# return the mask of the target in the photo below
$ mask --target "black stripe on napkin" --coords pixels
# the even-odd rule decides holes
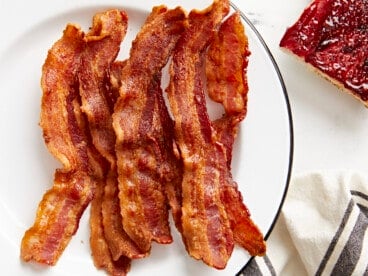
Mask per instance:
[[[250,262],[237,276],[261,276],[264,274],[263,273],[257,262],[259,262],[264,261],[269,271],[270,272],[266,274],[268,275],[275,276],[277,275],[275,270],[271,262],[271,261],[267,255],[262,256],[264,257],[257,257],[253,258]]]
[[[239,276],[261,276],[263,275],[256,261],[256,258],[253,258],[241,272],[236,275]]]
[[[263,258],[272,276],[276,276],[276,273],[274,268],[271,262],[271,261],[267,255],[266,254]]]
[[[363,214],[368,218],[368,208],[367,207],[360,204],[357,204]]]
[[[351,190],[351,194],[353,195],[353,198],[360,198],[359,202],[357,202],[358,207],[366,214],[367,214],[365,210],[368,208],[368,195],[359,191],[353,190]]]
[[[354,206],[354,202],[353,199],[351,199],[346,210],[338,229],[329,246],[319,266],[315,275],[317,275],[315,276],[321,275],[327,264],[328,260],[329,260],[336,245],[339,239],[348,220],[350,216]]]
[[[367,200],[368,202],[368,195],[359,191],[353,190],[351,190],[351,194],[357,196],[362,197],[360,198]]]
[[[332,275],[351,275],[353,272],[360,258],[362,252],[364,236],[367,228],[368,228],[368,220],[366,216],[363,212],[360,212],[356,222],[347,242],[344,247],[332,271]]]
[[[331,274],[334,275],[351,275],[353,272],[359,260],[362,253],[363,244],[364,238],[365,233],[368,227],[368,208],[360,204],[356,204],[353,199],[351,199],[345,213],[340,225],[323,259],[315,275],[321,275],[327,264],[330,258],[352,212],[353,208],[355,204],[360,208],[360,212],[353,228],[345,245],[340,254],[338,259],[333,268]],[[363,199],[368,201],[368,195],[361,192],[352,190],[351,193],[352,195],[357,196]]]

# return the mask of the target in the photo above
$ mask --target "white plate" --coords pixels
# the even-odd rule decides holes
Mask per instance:
[[[25,230],[33,224],[36,208],[44,192],[52,184],[54,169],[60,166],[47,151],[43,142],[41,130],[38,126],[41,94],[40,81],[41,68],[48,50],[61,35],[66,23],[71,22],[79,23],[86,31],[94,13],[112,7],[125,8],[130,18],[128,32],[119,57],[127,56],[131,41],[152,6],[164,3],[170,7],[178,6],[179,1],[150,1],[149,5],[143,1],[109,0],[77,1],[27,1],[14,0],[1,2],[0,21],[3,31],[0,47],[0,89],[1,93],[0,110],[1,141],[0,146],[0,172],[2,185],[0,187],[0,262],[3,275],[103,275],[103,271],[98,271],[94,266],[90,255],[88,225],[89,209],[83,215],[78,231],[55,267],[44,268],[34,265],[22,263],[19,258],[20,241]],[[248,114],[241,126],[240,134],[234,150],[233,175],[238,184],[253,218],[267,237],[271,231],[285,196],[291,171],[293,144],[292,120],[286,91],[278,69],[268,49],[255,29],[248,20],[244,18],[251,54],[248,70],[249,88]],[[186,253],[179,237],[173,229],[175,241],[172,245],[154,245],[151,256],[146,259],[133,262],[130,275],[233,275],[240,271],[251,257],[243,250],[236,248],[225,270],[219,271],[207,267],[203,264],[190,258]],[[202,1],[186,0],[179,3],[186,9],[207,7],[212,1]]]

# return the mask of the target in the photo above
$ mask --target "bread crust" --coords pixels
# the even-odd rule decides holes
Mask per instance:
[[[363,100],[355,91],[348,88],[340,81],[336,80],[338,79],[333,78],[318,68],[309,63],[305,61],[304,57],[301,57],[292,52],[291,50],[287,48],[281,47],[281,50],[285,53],[292,56],[300,62],[305,65],[306,68],[313,73],[318,75],[332,84],[336,87],[337,87],[340,92],[345,93],[346,93],[352,96],[360,102],[367,108],[368,108],[368,100]]]

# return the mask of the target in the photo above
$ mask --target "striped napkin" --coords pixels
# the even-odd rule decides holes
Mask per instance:
[[[267,256],[254,258],[239,275],[283,275],[368,275],[368,178],[358,173],[346,172],[328,172],[326,173],[313,173],[294,177],[290,184],[288,194],[279,218],[267,242],[268,247]]]

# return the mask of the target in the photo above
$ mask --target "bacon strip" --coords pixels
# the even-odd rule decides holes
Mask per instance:
[[[103,218],[102,215],[101,208],[104,192],[104,187],[103,183],[99,183],[96,189],[95,196],[91,204],[90,225],[90,243],[94,265],[98,268],[102,268],[106,270],[110,274],[108,275],[121,276],[125,275],[130,271],[131,262],[129,258],[124,256],[119,257],[118,259],[114,261],[110,252],[109,246],[106,241],[105,237],[104,228],[102,222]]]
[[[214,123],[216,131],[217,141],[224,145],[228,162],[228,170],[224,172],[225,176],[224,186],[222,192],[222,200],[226,207],[235,241],[244,248],[252,255],[263,255],[267,249],[261,232],[251,219],[247,207],[244,205],[241,193],[238,190],[237,185],[232,179],[230,171],[232,146],[238,131],[239,123],[244,119],[247,109],[247,99],[248,85],[246,77],[246,71],[248,63],[248,57],[250,53],[248,50],[248,43],[240,17],[239,13],[233,13],[221,26],[208,50],[206,58],[206,65],[207,87],[209,96],[214,100],[221,103],[224,107],[225,111],[225,115]]]
[[[110,171],[108,174],[101,207],[103,230],[106,242],[111,253],[112,258],[116,261],[125,256],[131,259],[141,258],[146,256],[129,237],[123,228],[118,195],[118,188],[116,166],[116,158],[112,164]],[[127,61],[115,61],[110,68],[109,88],[106,92],[108,105],[104,107],[110,109],[110,113],[112,116],[113,109],[119,95],[119,90],[121,86],[121,75],[122,69],[125,65]],[[114,138],[114,143],[109,147],[114,148],[116,137]],[[112,130],[112,125],[110,125],[110,126]],[[115,137],[115,133],[113,133],[114,137]]]
[[[172,242],[168,221],[168,208],[160,173],[160,163],[162,154],[160,151],[159,142],[161,138],[161,125],[158,117],[154,110],[157,105],[154,95],[160,90],[160,71],[166,63],[182,31],[185,17],[184,11],[180,8],[169,10],[164,6],[154,7],[132,45],[130,56],[122,72],[120,96],[117,102],[113,116],[113,124],[117,139],[116,147],[119,182],[119,196],[123,225],[124,229],[143,252],[149,252],[152,240],[162,243],[168,243]]]
[[[224,107],[227,116],[236,115],[242,115],[241,120],[244,118],[247,110],[247,99],[248,85],[245,74],[248,63],[248,57],[250,53],[248,49],[248,41],[245,35],[244,28],[241,22],[239,12],[235,12],[221,24],[219,31],[215,34],[214,39],[209,48],[206,57],[206,72],[208,93],[212,100],[221,103]]]
[[[246,114],[248,85],[244,71],[247,67],[248,63],[248,57],[250,53],[248,49],[248,42],[244,32],[244,28],[240,20],[240,16],[237,11],[229,17],[221,26],[218,32],[215,33],[214,40],[210,46],[206,56],[206,72],[208,93],[212,100],[221,103],[224,107],[225,111],[228,116],[235,115],[242,115],[239,120],[242,120]]]
[[[117,180],[116,167],[115,144],[116,139],[114,131],[112,127],[112,116],[113,107],[118,95],[115,93],[113,85],[108,85],[110,81],[108,72],[111,68],[111,78],[117,77],[113,74],[121,73],[121,69],[124,63],[120,62],[112,64],[116,57],[119,51],[121,42],[126,33],[128,19],[126,14],[117,10],[113,10],[95,15],[92,29],[87,35],[85,39],[87,44],[81,59],[81,69],[78,73],[80,85],[79,90],[83,104],[82,107],[83,111],[87,116],[88,121],[93,143],[98,150],[110,163],[110,169],[104,184],[105,193],[100,200],[100,204],[94,204],[101,208],[100,214],[95,211],[90,214],[93,216],[98,215],[97,219],[91,218],[91,222],[97,221],[101,219],[105,241],[109,247],[113,261],[118,261],[123,255],[130,258],[137,258],[145,256],[139,250],[136,245],[128,236],[123,229],[121,223],[120,208],[118,204],[117,191]],[[101,254],[92,254],[95,256],[95,264],[101,263],[100,267],[106,266],[108,270],[112,265],[103,265],[105,262],[114,263],[109,261],[110,255],[105,255],[103,259],[96,259],[102,257]],[[91,229],[98,226],[91,224]],[[92,245],[92,251],[96,248]],[[103,236],[98,238],[102,240]]]
[[[143,252],[148,252],[151,245],[151,240],[155,240],[161,243],[170,243],[172,240],[168,223],[168,215],[165,197],[160,175],[158,173],[159,159],[161,154],[156,141],[157,137],[154,122],[157,118],[154,113],[155,103],[155,92],[159,87],[160,83],[158,78],[152,81],[152,85],[149,89],[147,96],[140,97],[147,97],[142,110],[136,104],[136,111],[141,111],[137,114],[131,114],[132,117],[138,116],[142,117],[141,122],[138,126],[137,140],[125,142],[117,143],[120,199],[120,205],[124,229],[137,244]],[[120,161],[118,157],[123,155],[124,159]],[[124,108],[124,112],[128,111]]]
[[[110,250],[113,260],[118,260],[121,256],[125,256],[131,259],[143,258],[148,255],[141,251],[137,245],[132,241],[123,228],[120,208],[120,204],[118,194],[118,190],[117,175],[116,171],[110,171],[107,180],[105,188],[102,204],[102,214],[103,220],[104,234],[105,238]]]
[[[86,114],[88,121],[93,143],[102,156],[115,166],[115,135],[112,128],[111,105],[114,100],[109,98],[107,84],[109,81],[109,76],[107,73],[110,68],[110,64],[114,61],[120,49],[120,45],[122,40],[125,36],[127,29],[127,24],[128,18],[126,14],[117,10],[111,10],[103,13],[97,13],[93,19],[93,27],[85,37],[86,47],[82,55],[80,69],[78,72],[79,86],[79,91],[82,101],[82,111]]]
[[[161,164],[159,170],[160,175],[165,186],[165,193],[170,206],[175,225],[179,232],[182,232],[182,213],[181,209],[182,203],[182,190],[181,186],[183,175],[183,163],[175,141],[174,122],[171,117],[168,110],[161,90],[156,91],[157,112],[155,108],[155,113],[160,119],[157,125],[161,124],[161,128],[157,128],[161,133],[161,138],[158,143],[162,157]]]
[[[37,262],[52,265],[56,263],[71,238],[77,230],[80,217],[92,198],[97,179],[103,176],[103,162],[91,144],[89,134],[86,128],[86,122],[80,109],[80,102],[78,90],[78,83],[75,76],[80,64],[80,56],[85,47],[84,34],[77,26],[67,25],[62,38],[53,45],[43,66],[41,83],[43,92],[41,111],[41,120],[40,124],[43,130],[44,139],[49,151],[62,163],[63,168],[56,170],[53,187],[45,194],[38,207],[37,214],[34,224],[30,229],[26,231],[21,243],[21,257],[26,261],[33,260]]]
[[[170,70],[171,79],[167,91],[171,108],[175,121],[175,134],[184,164],[184,172],[182,184],[182,235],[188,254],[197,259],[201,259],[210,266],[221,269],[225,267],[233,249],[234,244],[232,233],[226,211],[221,199],[222,168],[226,167],[226,160],[224,153],[222,157],[217,153],[223,151],[222,145],[213,140],[212,126],[207,113],[205,102],[203,72],[203,53],[210,42],[214,32],[224,17],[229,11],[229,1],[214,1],[213,5],[202,11],[191,11],[189,15],[189,25],[177,44],[174,52]]]

